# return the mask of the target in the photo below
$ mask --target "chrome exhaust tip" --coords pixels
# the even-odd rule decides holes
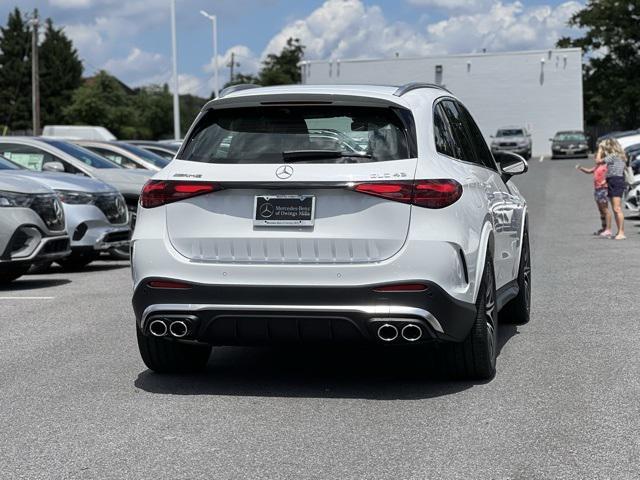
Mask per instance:
[[[178,338],[182,338],[186,336],[189,332],[189,327],[184,321],[178,320],[172,322],[169,327],[169,330],[172,336]]]
[[[386,323],[378,327],[377,334],[379,339],[386,342],[391,342],[398,338],[399,333],[397,328],[393,325]]]
[[[161,337],[166,336],[168,331],[167,326],[164,321],[160,320],[161,319],[156,319],[151,322],[149,326],[149,331],[153,336],[157,337]]]
[[[409,342],[413,342],[418,340],[423,336],[423,332],[421,327],[415,324],[406,324],[402,329],[401,334],[403,339]]]

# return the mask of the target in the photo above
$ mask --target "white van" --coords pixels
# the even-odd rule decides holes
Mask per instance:
[[[116,137],[106,128],[99,126],[81,126],[59,125],[54,125],[50,126],[45,126],[43,130],[42,136],[59,138],[71,140],[92,140],[109,141],[116,140]]]

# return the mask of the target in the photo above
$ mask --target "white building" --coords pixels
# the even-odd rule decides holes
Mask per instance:
[[[532,135],[534,155],[550,154],[550,137],[559,130],[583,130],[582,54],[579,48],[513,52],[489,53],[368,60],[353,60],[305,61],[300,64],[303,84],[382,84],[399,85],[416,81],[441,84],[462,100],[474,116],[488,141],[499,127],[513,125],[520,125],[528,128]]]

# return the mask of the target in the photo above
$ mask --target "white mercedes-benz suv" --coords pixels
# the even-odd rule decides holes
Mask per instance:
[[[501,153],[497,163],[467,109],[448,90],[424,83],[402,86],[288,86],[261,88],[237,87],[205,105],[189,131],[175,159],[143,187],[132,245],[133,300],[140,353],[147,367],[158,372],[190,371],[205,367],[212,346],[299,342],[370,342],[385,345],[438,343],[454,372],[467,378],[487,379],[495,374],[498,320],[516,323],[528,322],[530,304],[530,266],[526,202],[509,178],[527,171],[527,161],[512,153]]]

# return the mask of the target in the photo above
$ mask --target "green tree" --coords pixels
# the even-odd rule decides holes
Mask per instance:
[[[71,101],[74,92],[82,83],[83,66],[71,41],[65,34],[61,28],[57,29],[53,25],[51,19],[47,19],[45,28],[44,39],[39,48],[41,109],[42,125],[62,123],[64,119],[63,110]]]
[[[284,47],[279,55],[273,54],[269,54],[263,62],[263,66],[259,74],[260,84],[265,86],[287,84],[296,84],[301,82],[301,76],[298,64],[303,59],[305,46],[301,44],[299,39],[289,38]]]
[[[204,105],[207,101],[207,99],[197,96],[188,94],[180,95],[179,100],[180,105],[181,131],[182,135],[184,136],[189,128]]]
[[[24,130],[32,128],[31,97],[31,35],[29,26],[17,7],[9,15],[6,27],[0,27],[0,124],[4,127],[13,130]]]
[[[138,88],[133,99],[133,104],[137,113],[133,118],[137,124],[131,126],[129,132],[130,138],[145,139],[154,139],[168,137],[171,133],[173,128],[172,117],[172,97],[166,84],[162,86],[158,85],[152,85]]]
[[[119,81],[104,71],[100,71],[97,75],[85,81],[85,83],[74,92],[71,104],[64,111],[64,115],[68,123],[75,124],[95,125],[104,126],[118,137],[131,138],[136,135],[135,126],[139,124],[137,116],[137,109],[134,108],[131,100]]]
[[[569,25],[582,29],[583,36],[576,38],[562,38],[558,43],[559,47],[580,47],[586,55],[584,70],[584,91],[586,120],[588,125],[608,125],[625,129],[640,128],[640,58],[640,0],[621,1],[617,0],[589,0],[584,9],[573,15],[569,21]]]

